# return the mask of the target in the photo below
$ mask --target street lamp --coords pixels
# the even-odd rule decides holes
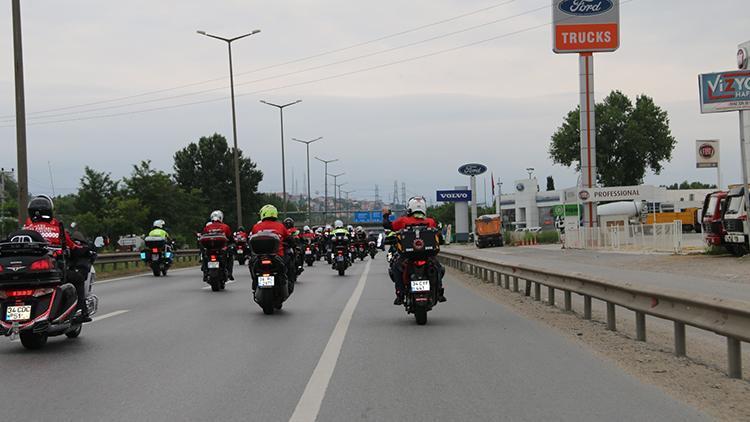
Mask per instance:
[[[337,174],[328,174],[326,175],[334,178],[334,213],[338,212],[337,205],[338,205],[337,200],[337,178],[346,174],[347,173],[341,173]],[[327,183],[327,178],[326,181]]]
[[[335,185],[338,191],[338,196],[337,211],[340,219],[344,211],[344,204],[341,204],[343,198],[341,197],[342,192],[341,188],[349,183],[345,182],[344,183],[338,184]],[[340,205],[341,209],[339,211],[339,207]]]
[[[235,187],[237,214],[237,222],[238,226],[242,226],[242,209],[241,192],[240,171],[237,136],[236,113],[233,74],[232,51],[232,42],[262,32],[259,30],[254,30],[249,33],[232,38],[226,38],[213,35],[201,30],[197,30],[198,34],[226,42],[228,46],[229,62],[232,117],[233,135],[234,155]]]
[[[339,161],[338,159],[328,160],[324,160],[316,156],[315,159],[323,163],[325,168],[324,175],[325,182],[324,193],[324,220],[328,219],[327,218],[328,206],[328,182],[327,184],[328,179],[327,164]]]
[[[264,100],[260,100],[261,103],[274,107],[278,108],[280,112],[281,138],[281,147],[282,169],[282,178],[283,200],[283,211],[286,216],[287,210],[287,193],[286,189],[285,166],[284,131],[284,125],[283,112],[284,108],[297,104],[302,102],[302,100],[298,100],[286,104],[280,105],[268,102]]]
[[[536,169],[532,168],[527,168],[526,171],[527,171],[529,175],[529,179],[531,179],[534,171]]]
[[[318,141],[323,139],[323,137],[319,137],[309,141],[305,141],[294,138],[292,140],[306,145],[307,169],[307,208],[308,214],[307,218],[308,224],[312,224],[311,217],[311,192],[310,171],[309,148],[311,144]]]

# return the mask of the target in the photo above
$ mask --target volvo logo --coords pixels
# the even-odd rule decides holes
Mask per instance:
[[[613,8],[614,4],[613,0],[564,0],[559,3],[558,8],[565,14],[576,16],[592,16],[602,14],[607,12]]]

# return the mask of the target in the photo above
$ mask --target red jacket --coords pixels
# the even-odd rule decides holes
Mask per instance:
[[[54,218],[49,221],[40,221],[34,222],[29,219],[28,218],[23,228],[25,230],[30,230],[38,232],[51,246],[59,247],[61,246],[60,237],[60,222]],[[73,241],[67,231],[64,231],[65,242],[68,249],[74,249],[80,248],[80,246]]]
[[[267,219],[255,224],[251,230],[252,234],[256,234],[262,231],[269,231],[279,236],[281,240],[278,253],[279,256],[284,256],[284,242],[289,236],[289,232],[283,224],[275,220]]]
[[[316,236],[314,233],[304,233],[301,235],[302,239],[308,240],[306,239],[308,239],[315,242]]]
[[[421,225],[425,225],[430,228],[437,228],[436,222],[431,218],[418,218],[411,216],[404,216],[397,219],[391,223],[390,229],[394,231],[399,231],[407,227]]]
[[[242,242],[247,242],[248,236],[246,232],[242,231],[237,231],[239,232],[235,232],[234,235],[235,239]]]
[[[215,221],[205,226],[202,233],[205,234],[220,234],[218,233],[224,234],[229,241],[233,241],[232,231],[229,226],[221,222]]]

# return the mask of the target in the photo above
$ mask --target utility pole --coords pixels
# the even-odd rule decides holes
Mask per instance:
[[[274,107],[278,108],[280,113],[281,141],[281,151],[282,173],[283,204],[283,212],[285,216],[287,212],[287,192],[286,188],[285,165],[284,131],[284,121],[283,112],[284,108],[295,105],[302,102],[302,100],[298,100],[286,104],[280,105],[272,103],[262,100],[259,101],[262,103]]]
[[[347,185],[346,181],[345,183],[339,184],[335,184],[335,188],[336,187],[338,191],[338,196],[337,194],[338,201],[336,207],[339,218],[342,218],[340,214],[344,211],[343,209],[343,205],[341,206],[341,210],[339,210],[339,207],[342,201],[341,194],[342,192],[341,187]]]
[[[307,220],[308,224],[312,224],[311,217],[311,194],[310,171],[310,153],[309,155],[310,144],[318,141],[323,139],[323,137],[319,137],[312,140],[306,141],[293,138],[294,141],[300,143],[305,144],[306,148],[307,172]]]
[[[238,226],[242,226],[242,208],[241,191],[240,168],[237,136],[236,113],[233,73],[232,50],[232,42],[259,33],[261,30],[253,30],[252,32],[233,38],[226,38],[206,33],[205,31],[199,30],[198,34],[223,41],[227,43],[229,59],[230,81],[231,104],[233,133],[234,158],[235,188],[236,202],[237,222]]]
[[[337,190],[337,178],[346,174],[347,173],[341,173],[337,174],[328,174],[326,175],[334,178],[334,213],[337,213],[338,209]]]
[[[315,159],[323,163],[324,163],[324,167],[325,173],[324,171],[325,178],[324,176],[325,181],[324,186],[325,184],[324,191],[324,221],[327,221],[328,207],[328,175],[327,168],[328,164],[339,161],[338,159],[328,160],[324,160],[316,156]]]
[[[18,179],[18,219],[19,225],[25,224],[27,213],[26,205],[28,202],[28,178],[26,132],[25,99],[22,45],[22,34],[20,8],[20,0],[12,0],[12,11],[13,33],[15,78],[15,88],[17,155]]]
[[[10,171],[5,170],[4,168],[0,168],[0,234],[4,239],[6,234],[5,231],[5,202],[6,198],[5,183],[5,178],[6,174],[12,175],[14,170],[10,168]]]

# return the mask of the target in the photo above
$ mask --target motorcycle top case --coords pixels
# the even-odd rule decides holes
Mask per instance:
[[[274,233],[270,232],[260,232],[250,237],[249,242],[252,252],[258,255],[273,255],[277,254],[280,248],[280,237]]]
[[[151,237],[151,236],[144,239],[146,247],[150,249],[153,248],[163,249],[166,245],[166,239],[159,237]]]
[[[42,285],[59,283],[62,278],[62,273],[54,259],[50,256],[46,242],[35,242],[6,242],[0,243],[0,287],[11,287],[15,285]],[[31,266],[34,262],[45,260],[50,261],[49,269],[32,271],[30,270]]]
[[[219,250],[224,248],[228,242],[228,239],[222,234],[205,234],[200,237],[199,241],[204,248],[211,250]]]
[[[408,228],[401,231],[399,234],[398,251],[403,253],[412,255],[423,256],[434,256],[440,251],[439,243],[438,230],[427,228]]]

